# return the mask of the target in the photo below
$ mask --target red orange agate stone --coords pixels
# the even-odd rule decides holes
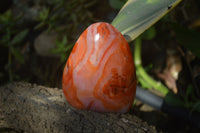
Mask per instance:
[[[80,109],[84,109],[96,111],[101,112],[115,112],[124,113],[129,111],[133,103],[136,91],[136,80],[135,69],[132,55],[129,46],[127,42],[123,36],[116,28],[109,24],[104,22],[100,22],[91,25],[84,31],[77,41],[69,57],[64,69],[63,76],[63,82],[62,80],[64,94],[68,102],[74,107]]]

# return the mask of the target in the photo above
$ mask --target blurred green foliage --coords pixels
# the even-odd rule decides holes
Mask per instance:
[[[60,57],[61,62],[64,63],[69,55],[69,54],[68,50],[69,51],[73,48],[74,44],[68,44],[68,41],[66,35],[65,37],[64,35],[63,40],[59,41],[60,40],[56,40],[55,45],[57,46],[53,49],[50,49],[50,51],[51,53],[59,55]],[[65,54],[67,54],[68,52],[68,55]],[[67,44],[69,45],[66,45]]]
[[[73,34],[79,30],[83,30],[80,28],[83,28],[90,24],[93,19],[93,15],[89,8],[94,5],[98,1],[94,0],[93,1],[87,0],[50,0],[44,0],[40,3],[39,7],[35,7],[35,11],[36,10],[40,11],[36,15],[36,19],[31,20],[33,24],[26,24],[30,22],[29,21],[25,21],[24,17],[26,8],[25,6],[24,9],[20,10],[18,14],[14,13],[12,8],[7,10],[7,11],[0,15],[0,59],[1,63],[0,70],[0,83],[4,83],[10,81],[16,80],[20,78],[19,75],[15,74],[16,69],[21,67],[24,63],[29,62],[24,53],[24,49],[26,46],[27,37],[30,33],[36,33],[44,31],[53,32],[57,32],[57,38],[55,42],[55,48],[50,50],[51,53],[58,55],[60,59],[60,63],[63,64],[66,60],[69,55],[71,49],[72,49],[74,41],[78,38],[78,34]]]
[[[43,28],[43,27],[47,28],[48,31],[55,30],[62,33],[67,33],[67,35],[71,35],[78,27],[81,23],[89,23],[93,18],[92,13],[88,9],[96,3],[96,0],[91,1],[89,0],[71,0],[67,1],[63,0],[55,0],[53,1],[47,1],[48,5],[49,6],[44,6],[42,10],[40,12],[37,19],[39,21],[38,25],[35,26],[35,29]],[[60,26],[64,26],[62,28],[58,27]]]
[[[142,62],[141,55],[141,46],[137,47],[139,46],[137,45],[142,45],[142,40],[145,40],[154,41],[156,37],[156,31],[157,33],[155,26],[152,26],[138,37],[135,42],[135,50],[134,52],[135,56],[134,61],[135,59],[136,70],[138,81],[141,86],[146,89],[150,89],[153,88],[165,95],[164,100],[170,105],[180,107],[184,107],[190,110],[191,111],[195,111],[200,112],[200,104],[199,99],[194,87],[191,82],[186,88],[186,91],[184,97],[180,94],[175,94],[166,87],[159,81],[156,81],[147,74],[148,71],[152,68],[152,64],[150,64],[146,67],[141,66]],[[163,26],[166,22],[170,24],[164,28],[170,28],[166,30],[169,30],[174,31],[177,42],[178,42],[184,47],[189,50],[195,55],[199,57],[199,53],[200,47],[199,46],[200,39],[199,32],[193,30],[187,27],[184,27],[174,21],[173,19],[169,18],[169,16],[164,16],[166,17],[162,19],[162,22]],[[170,38],[173,38],[173,35],[169,35]],[[167,29],[162,29],[165,30]]]
[[[4,75],[8,75],[10,81],[13,81],[14,78],[18,76],[16,74],[15,76],[12,69],[14,68],[13,60],[15,60],[20,64],[24,63],[24,59],[23,56],[20,51],[21,50],[20,43],[24,40],[27,35],[29,31],[29,29],[25,29],[19,28],[14,24],[23,16],[21,15],[17,16],[13,16],[12,12],[13,11],[9,10],[4,13],[5,14],[0,14],[0,34],[1,36],[0,41],[0,45],[1,49],[7,49],[8,51],[5,56],[3,51],[1,51],[1,60],[5,60],[2,58],[6,58],[7,60],[6,64],[1,68],[0,72],[2,75],[1,79],[2,78],[4,78]],[[5,70],[8,73],[4,73]]]
[[[78,35],[73,34],[78,30],[78,25],[83,24],[88,25],[90,21],[92,21],[93,17],[91,12],[88,9],[96,3],[96,0],[91,1],[89,0],[72,0],[68,1],[62,0],[56,0],[51,2],[50,2],[48,7],[44,7],[39,14],[37,18],[38,23],[35,27],[34,29],[36,30],[45,28],[48,32],[55,31],[56,31],[58,35],[55,43],[56,47],[55,48],[50,50],[50,52],[54,54],[59,55],[61,62],[62,63],[64,63],[69,55],[71,49],[72,49],[74,41],[78,38]]]
[[[156,31],[154,27],[150,27],[150,28],[137,38],[136,38],[135,42],[134,57],[135,64],[136,68],[136,72],[138,81],[143,88],[145,88],[149,89],[153,88],[160,92],[165,96],[169,92],[168,88],[159,81],[154,80],[145,70],[145,69],[142,65],[142,60],[141,55],[142,49],[141,51],[142,40],[148,39],[146,40],[152,40],[156,35]]]

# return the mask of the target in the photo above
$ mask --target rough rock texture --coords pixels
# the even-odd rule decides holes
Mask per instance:
[[[149,125],[141,120],[137,117],[130,113],[124,114],[100,113],[82,110],[78,110],[70,106],[66,101],[64,97],[61,89],[53,88],[49,88],[32,84],[21,82],[11,83],[4,86],[0,87],[0,132],[4,129],[13,129],[18,132],[25,132],[32,133],[30,132],[39,133],[46,133],[44,132],[53,133],[67,132],[74,133],[80,132],[95,133],[122,133],[137,132],[141,133],[150,132],[156,132],[155,127]]]

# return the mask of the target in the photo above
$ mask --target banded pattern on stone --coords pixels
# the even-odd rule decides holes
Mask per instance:
[[[92,110],[100,112],[119,112],[123,113],[128,111],[131,107],[135,96],[136,86],[136,82],[135,69],[132,55],[129,46],[127,42],[123,36],[116,28],[109,24],[104,22],[100,22],[91,25],[83,32],[77,41],[69,57],[63,72],[63,91],[66,98],[69,103],[73,106],[80,109],[85,109]]]

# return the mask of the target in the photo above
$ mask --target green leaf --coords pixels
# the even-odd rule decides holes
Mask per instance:
[[[152,40],[156,35],[156,32],[155,27],[151,26],[153,27],[151,27],[142,34],[142,39],[148,40]]]
[[[132,41],[133,40],[148,28],[158,21],[161,17],[162,17],[178,4],[181,0],[128,0],[127,2],[122,8],[114,20],[113,19],[112,25],[118,29],[126,38],[128,42]]]
[[[121,9],[121,7],[125,4],[127,0],[109,0],[109,3],[112,8],[117,9]]]
[[[0,22],[3,23],[9,23],[12,19],[12,12],[13,11],[9,10],[7,11],[3,14],[0,14]]]
[[[56,47],[52,49],[50,49],[50,52],[54,54],[56,54],[60,56],[60,61],[62,62],[66,61],[66,60],[68,56],[69,51],[68,53],[68,51],[72,49],[74,45],[72,44],[67,44],[68,42],[67,38],[65,35],[62,40],[63,41],[56,40]]]
[[[66,51],[70,50],[73,46],[73,44],[67,44],[68,41],[66,36],[64,36],[62,40],[63,41],[56,40],[56,47],[52,49],[50,49],[50,52],[54,54],[60,54],[60,55],[64,53],[64,55]]]
[[[21,53],[17,48],[12,47],[10,48],[11,52],[15,58],[15,59],[21,63],[24,63],[24,59],[22,54]]]
[[[44,26],[45,26],[46,23],[43,21],[42,21],[33,28],[36,30],[42,28]]]
[[[46,20],[48,18],[49,14],[49,9],[48,8],[44,8],[39,14],[39,18],[38,19],[42,21]]]
[[[148,72],[153,68],[153,64],[150,64],[145,67],[145,71]]]
[[[16,35],[15,35],[10,44],[13,45],[19,43],[25,38],[29,31],[30,30],[26,29],[22,31]]]

